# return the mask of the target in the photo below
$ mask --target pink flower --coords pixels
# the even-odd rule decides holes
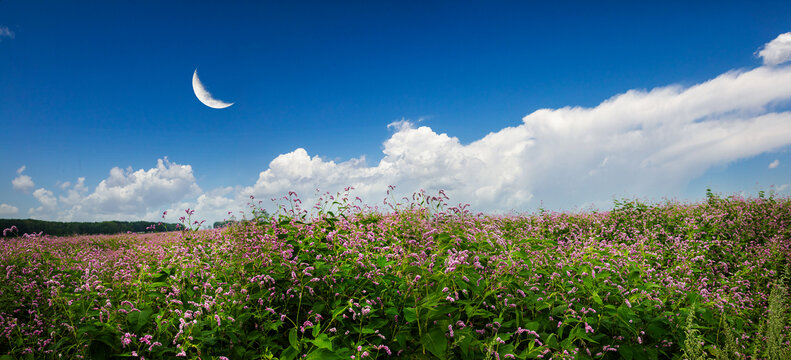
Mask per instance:
[[[585,332],[588,333],[593,333],[594,331],[592,327],[586,322],[585,323]]]

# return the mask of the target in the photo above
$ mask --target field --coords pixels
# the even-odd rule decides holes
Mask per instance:
[[[613,211],[496,216],[471,213],[466,206],[447,206],[445,197],[419,193],[386,213],[373,211],[340,196],[328,198],[309,215],[295,198],[273,218],[254,210],[254,221],[221,229],[106,236],[51,237],[44,235],[5,236],[0,242],[0,359],[153,359],[183,357],[193,359],[368,359],[394,357],[405,359],[790,359],[791,319],[788,289],[791,284],[791,199],[761,196],[754,198],[708,196],[707,202],[646,204],[636,201],[619,201]]]

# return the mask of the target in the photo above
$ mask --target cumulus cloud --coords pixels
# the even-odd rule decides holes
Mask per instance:
[[[368,204],[381,204],[389,185],[395,185],[400,196],[422,189],[432,193],[444,189],[454,203],[468,203],[480,211],[532,210],[541,205],[548,208],[607,207],[614,198],[637,196],[645,199],[680,195],[691,181],[711,168],[791,146],[791,112],[782,110],[791,102],[791,66],[761,66],[753,69],[730,71],[707,81],[688,87],[673,85],[646,90],[632,90],[614,96],[593,107],[567,107],[533,111],[512,126],[497,130],[465,145],[453,136],[403,119],[387,126],[394,132],[383,144],[381,161],[370,164],[364,156],[338,162],[325,159],[302,148],[277,156],[259,175],[255,183],[247,186],[221,188],[203,193],[197,185],[190,166],[159,160],[156,168],[135,171],[116,168],[91,192],[84,185],[84,178],[65,188],[66,194],[60,196],[60,218],[124,219],[145,217],[150,220],[158,220],[162,207],[180,215],[185,208],[196,209],[197,219],[218,220],[228,217],[227,211],[242,210],[253,194],[255,201],[281,197],[291,191],[297,191],[307,209],[316,199],[316,189],[335,193],[349,186]],[[760,52],[767,65],[777,65],[782,57],[776,54],[781,35]],[[43,209],[47,200],[56,201],[51,194],[38,193]]]
[[[41,206],[29,210],[30,215],[40,216],[44,215],[45,216],[54,212],[57,208],[57,199],[54,195],[53,192],[44,188],[39,188],[33,192],[33,196],[38,200]]]
[[[773,169],[778,167],[780,162],[778,161],[780,160],[776,159],[768,165],[769,170],[770,169]]]
[[[68,221],[125,220],[158,220],[157,214],[161,215],[160,211],[186,198],[197,196],[202,192],[195,179],[191,166],[177,164],[165,159],[158,159],[156,167],[145,170],[122,169],[117,166],[111,169],[107,178],[103,180],[92,190],[85,184],[85,177],[80,177],[73,184],[69,182],[61,185],[65,193],[56,198],[51,191],[43,189],[36,190],[33,195],[42,203],[41,207],[30,210],[31,214]]]
[[[203,226],[210,226],[216,221],[226,220],[231,218],[240,219],[245,216],[249,218],[250,213],[248,204],[251,200],[242,198],[235,193],[238,189],[231,187],[221,187],[203,193],[195,199],[188,201],[184,201],[172,204],[167,210],[168,214],[166,221],[171,222],[175,222],[180,217],[185,215],[185,210],[188,209],[195,211],[192,221],[200,221],[205,220],[208,222]],[[158,214],[149,214],[150,218]]]
[[[763,49],[758,52],[757,55],[762,58],[765,65],[774,66],[791,60],[791,32],[781,34],[775,39],[764,45]]]
[[[0,205],[0,216],[5,216],[14,215],[18,213],[18,208],[14,206],[7,204],[3,203],[1,204]]]
[[[14,32],[9,29],[8,27],[4,26],[0,26],[0,41],[5,37],[13,39],[15,36]]]
[[[609,204],[614,196],[660,196],[677,194],[693,179],[703,174],[707,169],[791,145],[791,113],[774,110],[777,104],[791,99],[791,67],[761,67],[747,71],[732,71],[691,87],[667,86],[646,91],[632,90],[615,96],[592,108],[574,107],[538,110],[524,117],[522,123],[493,132],[469,144],[463,144],[455,137],[404,121],[389,124],[396,132],[384,143],[383,158],[378,164],[368,165],[364,157],[338,163],[309,155],[302,147],[275,158],[254,184],[243,189],[240,195],[249,194],[264,198],[280,196],[291,189],[310,196],[316,187],[329,191],[336,191],[346,186],[354,186],[359,194],[380,203],[388,184],[396,185],[404,191],[445,189],[451,200],[470,203],[478,210],[497,210],[526,209],[540,201],[549,206],[566,207]]]
[[[20,191],[27,192],[35,186],[35,184],[30,176],[22,174],[26,168],[25,164],[19,168],[16,172],[18,176],[12,180],[12,185],[14,189]]]

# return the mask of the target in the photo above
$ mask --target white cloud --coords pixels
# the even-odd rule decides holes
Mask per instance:
[[[26,192],[33,188],[35,185],[30,176],[26,175],[20,175],[12,180],[13,189]]]
[[[92,211],[102,214],[135,214],[148,207],[164,206],[188,196],[197,194],[201,191],[196,183],[190,165],[180,165],[169,162],[166,158],[157,160],[157,167],[146,170],[131,171],[132,169],[123,170],[117,167],[112,169],[108,178],[100,182],[93,192],[82,200],[81,206]]]
[[[228,217],[227,211],[249,210],[245,206],[252,194],[271,210],[270,198],[278,198],[294,190],[303,198],[303,208],[309,208],[317,198],[316,189],[335,193],[350,185],[356,188],[351,196],[360,196],[369,205],[381,204],[389,185],[396,185],[400,196],[422,189],[431,192],[444,189],[454,203],[470,203],[475,211],[533,210],[541,204],[546,208],[606,207],[614,197],[635,196],[645,199],[680,195],[689,183],[711,168],[779,149],[791,145],[791,112],[779,110],[791,101],[791,67],[762,66],[751,70],[731,71],[705,82],[688,87],[674,85],[647,90],[632,90],[614,96],[593,107],[569,107],[537,110],[525,116],[520,123],[490,133],[471,143],[463,144],[456,137],[402,120],[387,125],[395,132],[383,144],[383,158],[377,163],[369,165],[365,157],[336,162],[312,155],[302,148],[277,156],[250,186],[234,188],[227,187],[201,193],[189,166],[159,160],[156,168],[135,171],[116,168],[90,193],[81,178],[60,197],[59,217],[63,219],[138,219],[158,220],[162,209],[169,209],[169,222],[180,216],[185,208],[197,209],[194,220],[216,221]],[[764,50],[776,48],[770,42]]]
[[[18,208],[14,206],[3,203],[1,204],[0,205],[0,216],[3,216],[14,215],[18,213]]]
[[[63,194],[59,196],[60,208],[53,214],[53,209],[45,204],[58,204],[51,191],[37,190],[34,194],[42,203],[42,207],[31,210],[31,214],[68,221],[125,220],[159,220],[160,211],[186,198],[199,195],[202,191],[197,184],[190,165],[182,165],[170,162],[167,158],[157,160],[157,166],[146,170],[142,169],[136,170],[129,168],[125,170],[117,167],[111,169],[108,177],[100,182],[92,191],[85,185],[85,177],[80,177],[74,184],[68,183]],[[46,203],[41,199],[52,200]]]
[[[66,196],[61,196],[59,197],[62,204],[70,207],[78,205],[83,201],[83,195],[87,192],[88,188],[84,185],[85,177],[80,177],[77,182],[73,185],[68,181],[60,185],[62,189],[66,190],[67,194]]]
[[[41,205],[37,208],[32,208],[29,210],[29,214],[37,216],[46,216],[53,213],[57,208],[57,199],[54,195],[53,192],[44,188],[39,188],[33,192],[33,196],[38,200]]]
[[[232,218],[241,219],[243,215],[249,217],[250,212],[248,207],[244,206],[246,202],[234,197],[234,187],[224,187],[211,190],[198,196],[194,201],[188,201],[176,203],[167,209],[168,214],[166,217],[166,222],[178,222],[178,218],[185,215],[185,209],[195,210],[194,214],[191,218],[192,221],[199,221],[206,220],[205,226],[211,227],[214,222]],[[150,214],[149,217],[153,217],[161,214]],[[238,213],[243,210],[247,210],[242,214]]]
[[[0,41],[2,41],[2,38],[5,37],[13,39],[15,36],[14,32],[9,29],[8,27],[4,26],[0,26]]]
[[[24,165],[19,168],[16,172],[18,176],[12,180],[12,185],[14,189],[20,191],[27,192],[35,186],[35,184],[30,176],[22,174],[27,167]]]
[[[769,170],[770,169],[773,169],[778,167],[780,162],[778,161],[780,160],[776,159],[768,165]]]
[[[539,201],[550,207],[588,206],[592,202],[601,207],[614,197],[639,195],[653,197],[679,194],[691,180],[700,176],[709,168],[791,145],[791,113],[774,111],[773,105],[791,99],[791,67],[760,67],[749,71],[732,71],[692,87],[668,86],[647,91],[633,90],[613,97],[592,108],[576,107],[538,110],[524,117],[521,124],[491,133],[469,144],[461,144],[458,139],[425,126],[416,128],[408,122],[400,121],[390,124],[396,131],[384,144],[383,159],[377,164],[369,165],[361,158],[338,163],[311,156],[302,148],[279,156],[262,172],[254,185],[244,188],[239,197],[252,194],[259,198],[278,197],[293,189],[309,201],[316,187],[333,192],[352,185],[370,203],[380,203],[388,184],[397,185],[401,191],[408,193],[422,188],[431,191],[445,189],[453,202],[467,202],[481,210],[519,210],[537,206]]]
[[[775,39],[764,45],[763,49],[758,52],[757,55],[762,58],[765,65],[774,66],[791,60],[791,32],[781,34]]]

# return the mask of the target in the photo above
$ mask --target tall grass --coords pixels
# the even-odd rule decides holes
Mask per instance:
[[[392,212],[376,212],[342,194],[325,196],[311,216],[290,193],[279,214],[253,213],[253,220],[223,229],[137,235],[58,237],[30,235],[0,239],[0,359],[71,358],[157,359],[179,357],[209,359],[371,359],[381,357],[459,359],[788,359],[789,347],[788,269],[791,252],[791,200],[784,198],[722,198],[712,195],[703,203],[644,204],[633,201],[619,202],[613,211],[499,216],[470,213],[467,207],[448,207],[444,196],[420,193],[402,203],[391,200]]]

